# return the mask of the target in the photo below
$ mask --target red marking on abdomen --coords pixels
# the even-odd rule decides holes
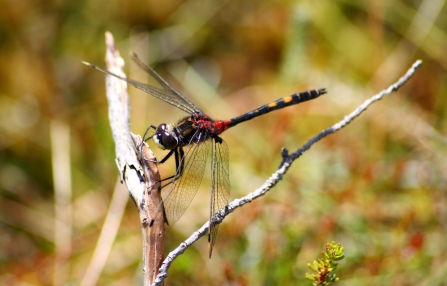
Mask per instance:
[[[218,121],[214,121],[213,124],[215,128],[215,130],[212,130],[216,132],[216,134],[220,134],[229,128],[229,124],[231,123],[231,120],[220,120]]]

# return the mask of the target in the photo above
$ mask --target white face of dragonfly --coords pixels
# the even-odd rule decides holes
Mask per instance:
[[[156,130],[156,134],[152,137],[156,145],[160,148],[164,150],[172,150],[177,147],[178,143],[178,139],[174,131],[174,126],[171,124],[165,124],[163,123],[158,126]]]

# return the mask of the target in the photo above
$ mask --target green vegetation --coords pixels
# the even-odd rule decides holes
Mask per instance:
[[[344,257],[343,253],[344,249],[340,244],[336,244],[335,241],[327,244],[325,251],[322,252],[322,257],[318,259],[312,263],[308,263],[308,267],[316,274],[306,274],[306,279],[313,281],[313,285],[318,286],[325,286],[330,284],[330,282],[336,282],[340,279],[334,273],[338,266],[337,260],[338,261],[342,260]]]
[[[447,212],[446,148],[447,120],[447,6],[439,1],[371,1],[343,0],[327,1],[255,0],[237,1],[167,0],[49,1],[1,1],[0,17],[0,285],[82,285],[88,278],[92,285],[141,285],[141,232],[138,214],[124,187],[119,184],[114,145],[109,128],[104,75],[80,63],[86,61],[104,67],[104,32],[111,31],[125,63],[125,73],[138,81],[149,82],[148,77],[131,63],[128,50],[134,51],[180,91],[215,119],[226,119],[292,93],[312,88],[327,88],[328,94],[312,101],[278,111],[240,125],[222,135],[230,150],[231,199],[239,198],[259,187],[281,162],[281,148],[286,147],[293,152],[318,133],[341,119],[358,105],[396,80],[418,59],[423,59],[423,66],[403,88],[374,105],[345,129],[320,141],[301,157],[272,192],[234,212],[221,225],[211,261],[207,257],[207,240],[201,239],[172,265],[168,279],[170,285],[310,285],[305,278],[306,266],[328,241],[337,241],[349,250],[337,269],[337,276],[343,278],[335,285],[443,285],[447,279],[447,241],[444,218]],[[142,135],[149,124],[172,123],[185,116],[179,110],[130,87],[131,131]],[[184,215],[167,233],[166,254],[208,220],[209,178],[205,177],[196,197]],[[96,247],[102,229],[112,245],[111,249]],[[172,175],[172,165],[161,166],[162,177]],[[158,158],[166,154],[152,146]],[[106,262],[91,261],[95,254]]]

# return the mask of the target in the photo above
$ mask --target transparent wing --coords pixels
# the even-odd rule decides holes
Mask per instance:
[[[178,219],[182,216],[194,197],[201,183],[204,174],[209,148],[210,142],[208,139],[207,141],[199,143],[194,142],[184,147],[185,151],[184,157],[179,159],[184,161],[180,163],[176,172],[176,176],[173,180],[172,185],[167,187],[169,190],[162,191],[162,195],[165,212],[169,226],[172,227]],[[184,162],[183,174],[181,171],[181,167]]]
[[[141,61],[136,53],[131,52],[130,55],[136,64],[142,69],[152,76],[164,89],[165,90],[174,95],[174,97],[177,97],[182,99],[182,101],[191,107],[194,111],[201,112],[200,108],[199,108],[185,97],[178,92],[170,85],[154,70],[152,68]]]
[[[120,79],[128,83],[136,88],[141,90],[155,97],[168,103],[189,114],[196,112],[201,112],[201,110],[184,97],[182,96],[166,83],[156,72],[151,69],[150,75],[154,77],[165,89],[158,88],[151,85],[142,83],[116,74],[89,63],[82,62],[87,65],[102,72]],[[166,89],[167,85],[170,89]],[[149,70],[143,69],[147,72]]]
[[[210,225],[208,241],[209,241],[209,257],[211,258],[213,247],[217,237],[218,229],[219,224],[213,224],[211,219],[217,212],[228,204],[230,193],[229,168],[228,146],[223,139],[220,143],[213,139],[212,140],[211,171],[212,178],[211,179],[211,192],[210,215]]]

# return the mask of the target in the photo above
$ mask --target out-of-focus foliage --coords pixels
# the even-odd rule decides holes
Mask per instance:
[[[447,183],[446,178],[447,8],[441,0],[392,1],[273,1],[259,0],[237,1],[155,1],[25,1],[2,1],[0,14],[0,285],[79,285],[88,271],[100,273],[96,285],[138,285],[141,281],[140,225],[136,209],[129,199],[122,217],[112,217],[120,211],[113,208],[111,219],[120,224],[116,237],[106,229],[106,237],[114,237],[110,252],[101,250],[96,244],[104,224],[118,176],[108,119],[103,75],[81,64],[81,59],[104,67],[104,31],[111,31],[126,62],[128,76],[141,81],[150,80],[130,62],[126,51],[134,51],[212,117],[226,119],[296,91],[326,87],[330,93],[316,100],[269,114],[236,127],[222,135],[230,147],[231,198],[237,198],[257,188],[279,164],[281,147],[296,149],[317,133],[341,119],[363,101],[395,81],[418,57],[424,61],[423,66],[401,90],[373,106],[345,129],[321,141],[299,159],[277,187],[266,196],[231,214],[221,226],[212,259],[208,261],[206,240],[202,239],[175,262],[169,273],[169,285],[311,285],[304,277],[308,261],[312,261],[326,243],[335,240],[344,245],[346,258],[337,270],[342,280],[336,285],[441,285],[447,281]],[[132,131],[141,134],[149,124],[176,121],[184,115],[173,107],[131,88]],[[170,250],[208,219],[209,181],[207,176],[191,206],[167,235],[166,251]],[[95,249],[107,258],[105,265],[90,264]],[[161,170],[165,177],[173,171],[168,166]]]

